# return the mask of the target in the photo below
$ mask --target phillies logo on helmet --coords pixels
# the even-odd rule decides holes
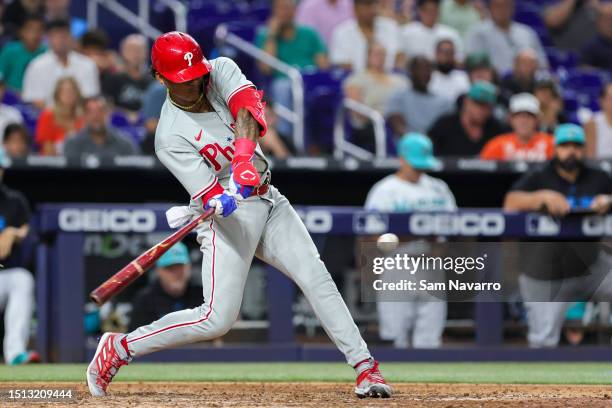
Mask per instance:
[[[184,54],[184,60],[188,61],[188,66],[191,67],[192,65],[193,54],[190,52],[188,52]]]

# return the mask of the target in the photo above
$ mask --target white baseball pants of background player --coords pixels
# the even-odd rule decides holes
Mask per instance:
[[[171,313],[148,325],[139,328],[127,335],[128,348],[133,358],[159,350],[216,338],[226,333],[238,318],[245,284],[253,255],[275,267],[294,281],[303,292],[329,336],[346,358],[348,363],[353,366],[371,356],[347,308],[323,262],[307,230],[288,200],[271,185],[269,191],[262,197],[251,197],[241,202],[237,210],[227,218],[215,218],[204,223],[197,231],[203,257],[202,276],[204,303],[199,307]]]
[[[34,280],[30,272],[22,268],[11,268],[0,271],[0,310],[4,310],[4,328],[5,332],[3,345],[4,359],[6,363],[10,363],[20,354],[26,351],[30,332],[30,326],[33,309],[34,285]]]

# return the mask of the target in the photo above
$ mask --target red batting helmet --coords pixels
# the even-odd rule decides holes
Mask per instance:
[[[189,81],[207,74],[212,70],[211,64],[206,60],[198,43],[188,34],[176,31],[163,34],[154,41],[151,53],[152,67],[165,78],[174,83],[180,83]]]

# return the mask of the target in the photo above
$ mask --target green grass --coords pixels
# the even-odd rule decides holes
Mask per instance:
[[[384,363],[382,367],[383,373],[389,382],[442,383],[501,383],[548,384],[612,384],[612,365],[604,363],[512,363]],[[190,381],[194,382],[225,381],[263,381],[276,382],[303,381],[350,382],[354,380],[354,371],[345,364],[337,363],[216,363],[158,364],[136,362],[122,369],[115,381]],[[56,382],[65,381],[84,381],[85,364],[42,364],[15,367],[7,366],[0,366],[0,382],[18,381]]]

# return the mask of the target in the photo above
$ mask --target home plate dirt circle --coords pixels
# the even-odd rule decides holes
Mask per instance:
[[[557,407],[612,407],[612,390],[610,386],[576,385],[508,385],[486,384],[393,384],[396,393],[392,399],[359,399],[353,395],[352,383],[312,383],[210,382],[204,383],[182,382],[149,382],[145,383],[127,382],[114,382],[109,389],[109,396],[102,398],[91,397],[85,384],[79,383],[28,383],[2,383],[2,389],[38,389],[67,387],[76,391],[76,398],[68,403],[53,403],[11,402],[10,407],[28,406],[51,407],[69,406],[98,407],[239,407],[363,407]]]

